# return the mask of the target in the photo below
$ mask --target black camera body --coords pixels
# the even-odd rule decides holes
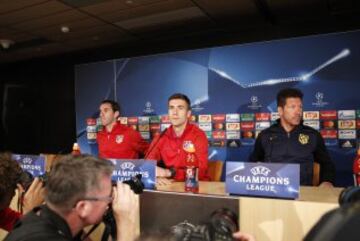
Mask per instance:
[[[175,240],[178,241],[234,241],[232,234],[239,229],[238,222],[238,218],[236,214],[230,210],[225,208],[222,208],[215,211],[211,214],[209,222],[196,226],[186,221],[172,227],[171,231]]]
[[[18,179],[17,183],[21,184],[21,185],[24,189],[25,193],[27,191],[34,180],[34,176],[31,173],[27,171],[23,171],[20,175]],[[37,177],[42,181],[42,182],[44,186],[46,185],[48,178],[48,174],[46,171],[45,173]]]
[[[105,225],[105,229],[104,231],[102,240],[106,240],[109,235],[113,237],[113,240],[116,240],[117,235],[116,230],[116,223],[115,219],[113,215],[113,211],[111,205],[110,205],[107,211],[104,215],[103,217],[103,221]],[[143,182],[141,180],[142,176],[141,174],[137,174],[137,175],[128,180],[124,181],[123,182],[123,183],[128,184],[133,192],[137,194],[141,194],[143,192],[144,186]],[[116,182],[113,182],[112,185],[116,187]]]

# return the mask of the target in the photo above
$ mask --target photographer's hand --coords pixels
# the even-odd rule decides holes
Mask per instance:
[[[241,241],[256,241],[255,237],[254,236],[247,233],[242,232],[238,231],[239,232],[233,233],[233,236],[236,240]]]
[[[117,225],[117,241],[124,241],[133,240],[140,235],[140,231],[139,229],[140,225],[140,217],[139,196],[137,195],[131,190],[129,185],[122,183],[118,181],[116,187],[113,187],[113,195],[114,199],[112,203],[113,212]]]
[[[25,214],[30,211],[35,207],[41,205],[44,201],[44,189],[42,181],[39,178],[35,177],[34,180],[27,191],[24,195],[23,202],[23,210],[24,214]],[[18,186],[20,194],[24,192],[23,188]]]

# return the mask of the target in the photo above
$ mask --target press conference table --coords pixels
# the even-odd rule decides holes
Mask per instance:
[[[200,182],[199,194],[188,193],[184,192],[184,182],[175,182],[168,186],[161,186],[154,190],[146,190],[140,196],[140,232],[147,231],[174,225],[184,220],[188,220],[194,224],[197,224],[206,219],[213,210],[219,207],[227,207],[238,213],[239,219],[240,229],[245,232],[254,233],[258,241],[300,241],[304,236],[323,214],[332,209],[338,207],[337,200],[342,188],[301,187],[300,192],[300,196],[298,200],[287,200],[263,198],[232,196],[225,193],[225,183],[219,182]],[[102,230],[98,230],[92,235],[92,240],[101,240]],[[4,236],[6,232],[0,231],[0,241]],[[16,208],[14,201],[11,206]]]
[[[286,200],[265,198],[237,196],[230,196],[225,193],[225,183],[221,182],[200,182],[199,189],[199,194],[184,193],[184,183],[180,182],[175,182],[168,186],[161,186],[155,191],[145,191],[150,192],[154,195],[176,195],[176,200],[186,196],[189,198],[199,196],[210,199],[211,198],[219,199],[222,204],[227,199],[235,200],[238,204],[240,230],[254,234],[258,241],[301,241],[305,235],[324,213],[338,207],[337,200],[342,188],[308,187],[301,187],[298,200]],[[173,210],[175,216],[177,210]]]

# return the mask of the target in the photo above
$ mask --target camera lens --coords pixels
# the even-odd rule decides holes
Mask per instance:
[[[238,222],[238,218],[236,214],[230,210],[225,208],[224,208],[216,210],[212,213],[211,218],[211,223],[213,227],[216,231],[218,233],[226,235],[231,235],[239,229]]]

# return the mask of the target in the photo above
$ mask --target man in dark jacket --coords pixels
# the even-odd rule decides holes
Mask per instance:
[[[319,163],[321,172],[320,175],[321,186],[333,186],[335,175],[335,167],[329,156],[322,137],[319,132],[312,128],[302,124],[302,119],[303,109],[302,102],[303,94],[299,89],[288,88],[280,91],[277,96],[277,103],[280,119],[273,125],[261,132],[256,140],[254,150],[250,157],[250,161],[255,162],[290,163],[296,163],[300,164],[300,185],[312,185],[313,167],[314,161]]]
[[[136,234],[135,229],[126,230],[126,226],[135,222],[136,215],[132,215],[131,210],[138,210],[138,199],[137,195],[133,194],[128,185],[118,182],[117,187],[112,187],[111,176],[113,170],[113,166],[111,162],[106,160],[87,155],[72,156],[70,155],[64,157],[52,167],[46,185],[46,205],[40,206],[35,208],[21,219],[15,226],[13,230],[5,239],[7,241],[36,241],[40,240],[55,241],[77,240],[84,227],[101,222],[104,214],[113,200],[112,208],[117,225],[118,241],[132,240]]]

